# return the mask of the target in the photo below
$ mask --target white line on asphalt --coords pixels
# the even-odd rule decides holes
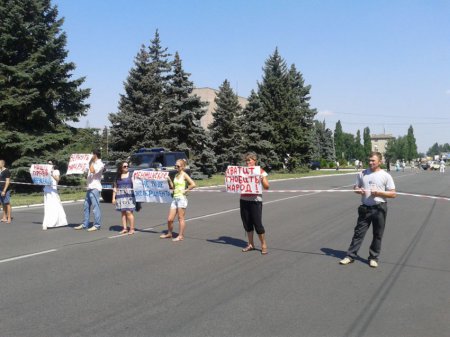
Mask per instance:
[[[35,253],[18,256],[11,258],[0,260],[0,263],[2,263],[14,261],[22,259],[31,257],[36,256],[53,252],[57,251],[57,249],[50,249],[52,250],[48,250]]]

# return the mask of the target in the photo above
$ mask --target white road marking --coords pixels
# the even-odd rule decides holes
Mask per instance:
[[[18,256],[1,260],[0,259],[0,263],[2,263],[14,261],[22,259],[31,257],[36,256],[53,252],[55,252],[58,250],[56,249],[50,249],[52,250],[48,250],[34,253]]]

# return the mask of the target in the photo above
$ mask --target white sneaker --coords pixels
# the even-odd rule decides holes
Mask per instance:
[[[352,258],[347,256],[348,257],[346,257],[343,259],[339,261],[339,264],[343,265],[347,265],[354,262],[354,258],[353,260]]]
[[[373,268],[377,268],[378,266],[378,262],[376,260],[372,259],[370,260],[369,261],[369,266]]]
[[[80,225],[73,228],[76,230],[80,230],[84,229],[84,224],[80,224]]]

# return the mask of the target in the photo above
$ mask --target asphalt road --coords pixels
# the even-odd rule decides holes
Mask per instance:
[[[82,218],[82,203],[64,205],[71,226],[41,231],[43,208],[13,209],[13,224],[0,224],[0,337],[55,336],[338,336],[346,337],[381,336],[450,336],[450,261],[449,257],[450,237],[450,205],[449,201],[403,196],[390,201],[379,269],[369,268],[366,260],[371,237],[370,231],[360,252],[361,259],[348,266],[340,266],[337,261],[344,256],[353,233],[359,197],[352,193],[265,193],[264,198],[263,221],[266,226],[269,254],[263,257],[258,251],[241,253],[246,242],[238,210],[238,195],[224,193],[192,192],[189,199],[186,239],[179,243],[158,239],[165,227],[168,205],[145,204],[143,210],[137,214],[138,234],[119,236],[120,217],[111,204],[102,204],[104,218],[102,230],[97,232],[76,231],[70,228],[80,223]],[[392,172],[398,191],[450,197],[450,173],[413,172]],[[339,176],[271,182],[271,189],[349,189],[355,180],[354,174]]]

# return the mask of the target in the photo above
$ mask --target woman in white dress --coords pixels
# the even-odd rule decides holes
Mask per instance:
[[[54,227],[67,226],[68,224],[65,212],[62,205],[57,189],[57,185],[60,179],[60,172],[56,168],[50,160],[47,164],[53,165],[52,176],[52,185],[46,186],[44,188],[44,218],[42,228],[43,230],[47,230],[47,228]]]

